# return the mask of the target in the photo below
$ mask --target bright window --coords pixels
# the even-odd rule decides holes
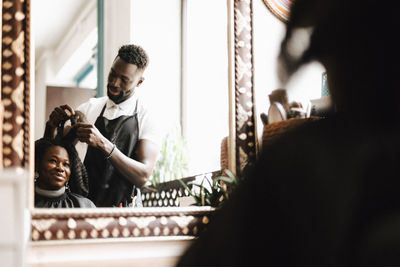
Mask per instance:
[[[222,138],[228,135],[228,96],[227,11],[226,1],[204,0],[151,0],[134,0],[132,10],[133,42],[141,45],[149,54],[150,62],[145,74],[145,81],[140,89],[145,96],[158,110],[160,124],[164,124],[166,132],[173,132],[177,127],[182,129],[187,146],[186,160],[188,164],[188,171],[185,176],[190,176],[220,169],[220,150]]]

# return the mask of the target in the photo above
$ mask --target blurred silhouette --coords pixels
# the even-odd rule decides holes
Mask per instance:
[[[281,45],[279,77],[286,83],[293,74],[305,64],[312,61],[319,61],[326,68],[331,99],[336,111],[328,117],[308,123],[282,135],[262,151],[255,168],[243,181],[226,205],[216,212],[206,231],[202,233],[182,257],[178,266],[373,266],[400,266],[400,131],[398,130],[400,107],[397,103],[400,93],[398,84],[400,44],[397,34],[400,22],[397,18],[397,10],[391,6],[395,1],[382,2],[375,0],[296,0],[292,7],[286,33]],[[308,33],[308,46],[301,50],[295,45],[297,36]]]

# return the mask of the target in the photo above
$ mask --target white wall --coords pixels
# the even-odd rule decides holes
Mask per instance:
[[[186,133],[188,138],[189,154],[191,160],[190,167],[193,175],[218,170],[221,168],[220,163],[221,145],[222,139],[228,135],[229,131],[228,106],[228,77],[227,12],[227,1],[203,0],[192,1],[188,0],[187,51],[188,56],[187,61],[187,118]]]
[[[185,81],[186,89],[182,97],[185,113],[183,126],[188,148],[189,171],[188,175],[193,175],[220,169],[220,147],[222,138],[228,135],[228,90],[227,33],[227,10],[226,1],[204,0],[187,1],[186,59],[185,68],[186,77]],[[142,45],[149,54],[150,62],[145,74],[145,80],[139,89],[156,111],[160,123],[167,133],[175,127],[179,122],[181,99],[180,91],[181,59],[180,51],[181,47],[180,38],[180,0],[133,0],[132,9],[132,42]]]
[[[49,53],[45,54],[40,60],[36,62],[35,71],[35,113],[35,117],[34,138],[35,140],[43,136],[45,127],[45,123],[47,119],[45,117],[45,113],[46,105],[44,104],[46,101],[46,91],[47,81],[48,77],[51,77],[55,74],[51,73],[52,68],[50,66],[51,64],[48,58]]]
[[[166,133],[173,128],[179,123],[180,103],[180,31],[180,0],[133,0],[131,12],[132,16],[132,21],[131,42],[142,46],[148,54],[149,58],[149,64],[144,74],[145,79],[142,85],[138,88],[152,109],[155,110],[158,122]]]
[[[97,28],[97,14],[96,1],[87,1],[87,4],[74,19],[75,23],[69,26],[64,34],[62,40],[54,47],[50,48],[40,56],[36,56],[35,61],[35,129],[34,136],[35,140],[43,136],[45,124],[48,118],[45,119],[46,85],[65,86],[75,86],[72,79],[74,74],[80,69],[79,62],[84,60],[82,53],[92,53],[89,51],[84,52],[77,50],[83,43],[88,42],[88,38],[93,39],[92,35]],[[41,15],[38,10],[41,6],[33,5],[32,13],[32,17]],[[33,33],[38,25],[32,24]],[[72,69],[71,65],[76,65]],[[33,40],[33,45],[35,44],[35,40]]]
[[[118,0],[118,5],[116,0],[104,0],[104,64],[103,75],[104,87],[106,87],[108,74],[117,53],[120,46],[131,43],[132,36],[131,13],[131,9],[133,0]],[[106,89],[103,88],[105,96],[106,94]]]
[[[21,169],[8,168],[0,171],[0,209],[2,213],[0,224],[0,259],[2,267],[21,267],[25,266],[26,252],[30,226],[29,214],[27,202],[27,192],[29,173]]]
[[[86,241],[70,242],[66,241],[62,242],[48,242],[44,244],[38,244],[38,242],[32,244],[28,252],[27,259],[27,266],[32,267],[83,267],[81,266],[90,267],[128,266],[143,267],[171,267],[176,265],[180,256],[192,242],[192,238],[188,237],[174,237],[170,238],[154,237],[146,237],[144,238],[120,238],[97,241],[90,240]]]

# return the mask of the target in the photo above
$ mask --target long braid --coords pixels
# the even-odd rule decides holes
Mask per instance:
[[[70,188],[71,192],[76,193],[83,196],[87,196],[89,192],[89,186],[88,175],[85,167],[80,159],[80,158],[76,149],[75,146],[70,143],[65,144],[65,148],[66,147],[69,154],[71,166],[71,175],[69,183]]]

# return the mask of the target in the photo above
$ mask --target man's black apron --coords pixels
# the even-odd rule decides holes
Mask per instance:
[[[98,149],[88,145],[88,147],[84,162],[89,178],[89,193],[88,198],[92,200],[97,207],[106,207],[121,206],[125,207],[132,206],[132,199],[135,199],[135,206],[138,207],[142,206],[140,190],[126,179],[122,177],[119,173],[105,157],[104,153]],[[121,116],[113,120],[109,120],[103,117],[103,115],[106,105],[103,108],[98,118],[96,119],[95,126],[100,132],[104,136],[114,144],[125,155],[133,159],[136,145],[138,141],[139,131],[137,116],[137,102],[134,114],[130,116]]]

